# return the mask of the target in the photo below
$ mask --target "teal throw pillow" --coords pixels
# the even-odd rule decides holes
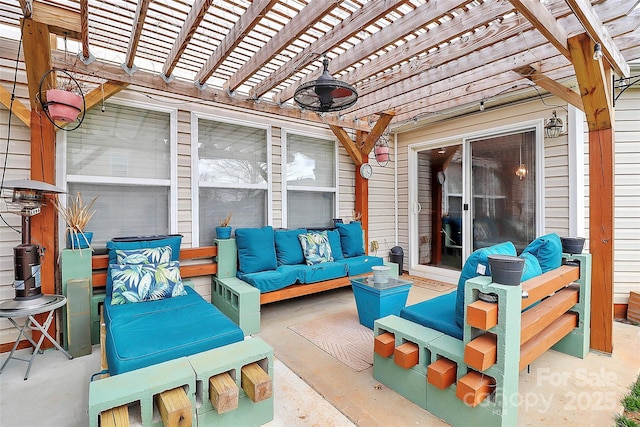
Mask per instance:
[[[538,259],[542,272],[545,273],[551,270],[558,268],[562,265],[562,244],[559,235],[555,233],[551,233],[537,238],[528,245],[523,251],[523,253],[529,253],[533,255]]]
[[[326,262],[331,262],[334,260],[332,256],[331,245],[330,247],[328,236],[326,231],[315,232],[297,235],[298,236],[307,265],[313,265]]]
[[[516,256],[517,254],[514,244],[509,241],[495,245],[479,249],[473,252],[466,261],[462,270],[458,283],[456,298],[456,305],[455,309],[456,321],[460,327],[464,327],[464,298],[465,284],[467,280],[478,276],[490,276],[490,268],[488,259],[489,255],[507,255]]]
[[[170,246],[163,246],[155,248],[149,248],[125,250],[116,249],[116,258],[117,264],[147,264],[151,263],[155,264],[162,263],[168,263],[172,257],[172,250]]]
[[[106,291],[107,295],[111,295],[112,291],[112,279],[110,269],[112,265],[117,264],[116,250],[129,250],[167,246],[172,248],[171,261],[178,261],[179,259],[182,235],[176,234],[174,235],[151,236],[131,237],[127,237],[115,238],[107,242],[106,246],[109,251],[109,267],[107,272],[106,287]]]
[[[348,224],[337,223],[336,228],[340,235],[340,240],[344,257],[346,258],[364,255],[365,253],[364,249],[363,232],[361,224],[359,221],[353,221]]]
[[[277,261],[278,265],[293,265],[304,264],[305,260],[301,245],[297,235],[306,233],[307,229],[296,229],[294,230],[276,230],[274,235]]]
[[[522,282],[538,276],[542,274],[542,270],[539,262],[536,257],[529,253],[523,253],[519,256],[525,260],[521,281]]]
[[[272,226],[267,226],[260,228],[237,228],[235,234],[238,250],[239,272],[244,274],[255,273],[263,271],[274,270],[278,267],[275,247],[274,232]]]
[[[179,296],[186,295],[183,283],[181,279],[179,262],[172,261],[167,263],[153,264],[116,264],[110,266],[113,287],[111,305],[117,305],[157,300]]]
[[[328,236],[333,258],[336,261],[344,259],[342,247],[340,237],[340,233],[336,230],[330,230],[326,232]]]

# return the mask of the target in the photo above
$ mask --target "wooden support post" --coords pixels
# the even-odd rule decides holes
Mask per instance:
[[[262,369],[258,363],[252,363],[242,367],[241,372],[241,382],[242,388],[250,399],[255,403],[268,399],[272,396],[272,381],[268,374]]]
[[[467,306],[467,323],[473,327],[484,330],[487,330],[498,324],[498,304],[477,300]]]
[[[456,391],[456,396],[468,406],[475,407],[491,394],[495,386],[495,381],[493,378],[474,371],[472,371],[467,374],[458,380]]]
[[[485,370],[496,363],[497,357],[497,336],[490,333],[485,333],[472,340],[465,346],[464,355],[464,362],[475,369],[482,371]]]
[[[191,403],[182,387],[178,387],[173,389],[165,391],[155,396],[155,402],[159,410],[163,423],[165,427],[188,427],[192,426],[192,412]]]
[[[374,352],[379,355],[383,357],[388,357],[394,354],[395,338],[394,333],[386,332],[375,337],[374,342]]]
[[[99,414],[100,422],[100,427],[127,427],[131,424],[129,422],[128,407],[126,404],[121,406],[104,411]]]
[[[221,414],[235,409],[238,407],[239,399],[239,388],[228,372],[213,376],[209,380],[209,390],[210,402],[216,410],[218,414]]]
[[[394,360],[395,364],[401,367],[406,369],[411,368],[418,364],[419,356],[419,350],[418,345],[412,342],[407,342],[395,348],[394,353]]]
[[[456,382],[457,364],[451,360],[443,357],[432,363],[428,366],[427,373],[427,382],[442,390],[445,389]]]

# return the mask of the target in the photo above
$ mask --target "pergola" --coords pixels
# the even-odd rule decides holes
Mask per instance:
[[[593,256],[593,292],[591,348],[612,352],[613,290],[613,267],[614,81],[630,77],[628,62],[640,58],[640,14],[635,0],[439,0],[137,0],[104,0],[96,3],[85,0],[1,0],[0,22],[20,34],[27,76],[30,106],[13,100],[13,114],[31,128],[31,179],[55,183],[55,127],[38,113],[37,93],[42,76],[52,68],[72,71],[89,91],[85,96],[88,110],[129,85],[261,113],[327,123],[357,166],[365,162],[376,141],[388,127],[411,121],[441,120],[477,110],[480,104],[491,107],[551,94],[585,112],[589,131],[590,251]],[[359,96],[357,104],[337,114],[319,114],[299,108],[292,100],[296,87],[321,75],[321,55],[329,57],[333,76],[356,87]],[[34,237],[45,246],[55,247],[56,210],[46,208],[43,215],[34,217]],[[356,209],[366,214],[368,202],[367,182],[356,175]],[[48,252],[43,261],[42,276],[53,278],[55,254]],[[0,86],[0,100],[8,109],[12,95],[6,87]],[[596,44],[601,49],[603,60],[593,60]],[[3,53],[18,51],[18,41]],[[355,142],[345,129],[355,129]]]

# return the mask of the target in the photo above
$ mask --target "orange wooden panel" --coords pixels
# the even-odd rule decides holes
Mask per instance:
[[[498,304],[477,300],[467,306],[467,323],[472,326],[483,330],[487,330],[496,325],[498,321]]]
[[[541,331],[568,310],[578,303],[579,297],[579,287],[575,286],[560,290],[552,296],[545,299],[539,304],[531,308],[522,314],[521,333],[521,344],[525,343],[530,339]]]
[[[489,333],[485,333],[466,344],[464,352],[464,362],[475,369],[483,371],[496,363],[497,357],[497,339],[496,335]]]
[[[443,357],[432,363],[428,366],[427,373],[427,381],[431,384],[440,389],[443,390],[456,382],[457,364],[451,360]]]
[[[467,374],[458,380],[456,391],[456,396],[467,405],[472,407],[476,406],[492,393],[495,387],[495,381],[493,378],[475,371],[472,371]]]
[[[395,335],[389,332],[381,334],[374,338],[374,352],[379,355],[383,357],[389,357],[394,354],[395,340]]]
[[[394,360],[395,364],[403,368],[407,369],[412,367],[418,364],[419,354],[419,350],[418,345],[412,342],[407,342],[395,348],[394,353]]]
[[[295,285],[289,286],[283,289],[266,293],[260,295],[260,303],[263,304],[284,300],[327,290],[339,288],[352,285],[351,284],[349,276],[340,278],[311,284]]]
[[[560,267],[528,280],[522,283],[522,289],[528,293],[530,297],[522,299],[522,309],[529,307],[546,296],[551,295],[558,290],[579,279],[579,266],[564,265]]]
[[[525,344],[521,346],[519,369],[521,370],[550,348],[573,330],[578,324],[578,315],[575,313],[565,313],[559,318],[537,335],[531,339]]]

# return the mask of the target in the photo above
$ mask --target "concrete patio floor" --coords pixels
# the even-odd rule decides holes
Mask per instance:
[[[267,426],[444,426],[448,425],[376,381],[372,376],[372,368],[357,372],[320,349],[287,327],[346,310],[355,310],[355,303],[350,287],[262,306],[262,330],[258,335],[273,347],[276,358],[274,386],[275,402],[275,418]],[[523,369],[520,376],[519,411],[518,426],[586,426],[612,426],[614,414],[622,412],[620,400],[637,377],[640,367],[640,327],[615,322],[613,356],[592,352],[583,360],[549,350],[531,365],[530,373]],[[36,357],[29,379],[23,380],[26,363],[11,360],[0,377],[0,423],[1,427],[56,426],[74,427],[87,425],[88,384],[91,375],[99,370],[99,346],[95,346],[91,355],[68,360],[58,351],[50,350]],[[414,286],[409,295],[409,304],[433,297],[441,293]],[[7,353],[0,356],[0,363],[5,361]],[[20,350],[27,356],[29,350]]]

